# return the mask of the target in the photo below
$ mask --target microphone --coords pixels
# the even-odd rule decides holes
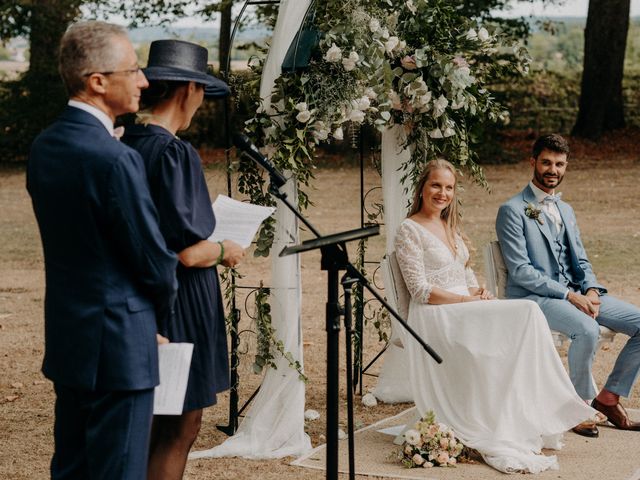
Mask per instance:
[[[244,154],[250,158],[269,173],[271,181],[278,188],[282,187],[287,181],[285,178],[267,158],[259,152],[256,146],[252,144],[249,138],[244,133],[237,132],[232,135],[233,144]]]

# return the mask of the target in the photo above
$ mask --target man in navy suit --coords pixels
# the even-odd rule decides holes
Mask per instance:
[[[567,335],[571,340],[568,356],[570,376],[578,394],[585,400],[595,398],[591,405],[605,415],[617,428],[640,431],[640,423],[631,421],[619,401],[620,396],[628,396],[640,371],[640,309],[607,294],[607,290],[597,281],[583,246],[573,209],[555,194],[555,189],[562,182],[568,163],[569,147],[565,139],[558,134],[541,136],[534,144],[531,160],[533,178],[527,187],[500,207],[496,223],[497,234],[508,271],[506,294],[508,298],[527,298],[537,302],[547,318],[551,328]],[[597,396],[591,380],[592,364],[598,344],[599,324],[630,337],[620,353],[604,387]],[[576,426],[574,432],[587,436],[599,436],[596,424]]]
[[[157,321],[166,318],[171,310],[177,286],[175,275],[177,259],[167,248],[158,227],[157,216],[147,185],[143,160],[136,152],[114,138],[114,121],[117,115],[137,111],[141,89],[146,88],[147,81],[138,67],[136,54],[124,30],[120,27],[101,22],[82,22],[69,27],[61,42],[59,68],[70,97],[69,104],[55,123],[39,135],[33,144],[28,163],[27,184],[42,239],[46,274],[44,375],[53,381],[56,394],[54,435],[55,446],[51,467],[52,479],[140,480],[145,479],[153,405],[153,389],[159,383]]]

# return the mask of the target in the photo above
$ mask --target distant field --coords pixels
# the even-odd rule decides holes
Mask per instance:
[[[19,73],[26,71],[28,68],[28,62],[4,61],[0,61],[0,79],[6,75],[10,78],[14,77]]]

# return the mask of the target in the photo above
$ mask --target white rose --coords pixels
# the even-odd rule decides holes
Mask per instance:
[[[379,31],[381,27],[381,25],[378,19],[372,17],[369,23],[369,28],[372,33],[375,33]]]
[[[425,468],[429,468],[433,467],[433,463],[429,462],[425,462],[422,466]]]
[[[309,121],[311,117],[311,112],[307,110],[303,110],[305,111],[300,111],[296,116],[296,120],[302,123],[305,123]]]
[[[397,47],[400,42],[399,38],[396,36],[392,36],[388,38],[388,39],[385,43],[385,49],[387,53],[392,53],[395,48]]]
[[[365,119],[365,114],[364,112],[360,110],[354,109],[349,113],[348,120],[353,122],[356,123],[362,123]]]
[[[455,135],[455,131],[453,128],[449,127],[447,127],[442,133],[443,137],[450,137]]]
[[[260,65],[260,59],[257,57],[256,56],[252,56],[249,61],[248,64],[248,65],[250,68],[254,68]]]
[[[410,445],[417,445],[421,440],[421,436],[420,432],[414,429],[408,429],[404,434],[404,438],[406,442]]]
[[[428,90],[425,94],[418,97],[418,104],[420,108],[424,108],[428,109],[429,105],[429,101],[430,102],[432,97],[432,93]]]
[[[354,100],[351,101],[351,105],[353,109],[356,109],[362,111],[366,111],[370,106],[370,101],[369,97],[365,96],[361,97],[361,98]]]
[[[365,94],[369,99],[373,100],[377,99],[377,94],[371,87],[367,87],[364,92],[364,96]]]
[[[412,459],[413,463],[414,463],[419,466],[423,464],[425,461],[425,459],[419,454],[417,453],[413,455]]]
[[[340,61],[342,58],[342,53],[341,48],[337,47],[335,43],[332,44],[332,45],[327,51],[324,57],[325,60],[332,63],[336,63]]]
[[[389,32],[387,28],[385,27],[380,30],[380,34],[382,38],[387,39],[389,38]]]
[[[478,31],[477,37],[478,36],[479,41],[483,42],[487,41],[490,37],[490,36],[487,30],[483,27]]]
[[[436,458],[436,461],[441,465],[447,464],[449,460],[449,456],[447,452],[440,452]]]
[[[429,132],[428,133],[429,137],[434,139],[443,138],[443,135],[440,129],[438,128],[437,128]]]
[[[333,133],[333,137],[338,140],[343,140],[344,136],[343,130],[342,127],[338,127]]]
[[[318,121],[313,124],[312,128],[313,130],[312,134],[316,140],[321,141],[327,140],[329,133],[328,129],[326,128],[325,123],[321,121]]]
[[[299,111],[302,112],[308,110],[308,106],[306,102],[301,102],[297,104],[296,104],[294,108]]]
[[[353,52],[350,52],[349,57],[345,58],[342,59],[342,64],[346,71],[350,71],[354,69],[356,65],[359,60],[359,56],[355,51],[351,51]]]
[[[413,2],[413,0],[407,0],[405,3],[406,6],[412,14],[415,14],[417,11],[417,9]]]
[[[468,31],[466,34],[466,39],[471,40],[476,40],[478,37],[478,35],[476,31],[472,28],[468,30]]]

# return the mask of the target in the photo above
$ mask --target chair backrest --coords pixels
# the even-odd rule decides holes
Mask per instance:
[[[396,256],[396,252],[391,252],[384,257],[380,265],[387,300],[391,307],[395,309],[405,321],[408,317],[408,311],[410,299],[410,295],[402,275]],[[402,345],[401,339],[403,335],[402,328],[397,322],[393,316],[391,316],[391,322],[392,328],[390,341],[398,346]]]
[[[506,298],[505,291],[508,277],[508,273],[502,254],[499,242],[495,240],[488,243],[484,248],[485,274],[487,283],[487,287],[493,294],[497,298]]]

